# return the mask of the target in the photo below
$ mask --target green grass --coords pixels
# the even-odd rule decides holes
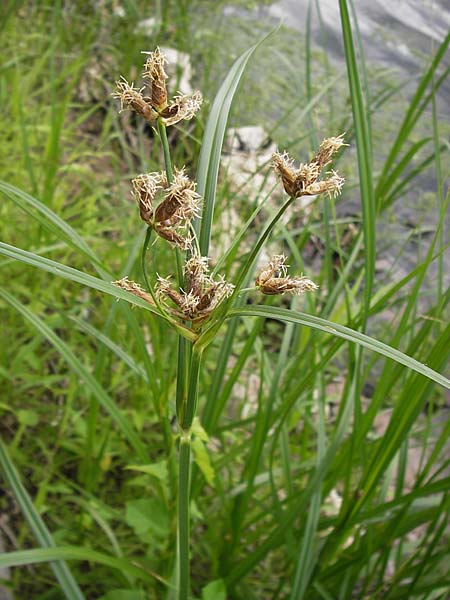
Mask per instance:
[[[340,12],[347,71],[334,72],[325,48],[314,47],[309,24],[319,8],[311,2],[304,37],[282,25],[268,37],[273,25],[222,15],[223,3],[156,3],[151,10],[141,1],[124,2],[125,17],[114,15],[106,3],[100,11],[45,2],[32,6],[10,1],[1,26],[5,49],[0,67],[1,132],[0,159],[2,237],[0,245],[1,304],[4,341],[0,353],[1,400],[0,453],[4,552],[0,565],[13,567],[8,585],[18,598],[130,600],[177,597],[177,520],[180,542],[182,595],[200,599],[443,599],[449,595],[449,487],[448,363],[450,346],[448,279],[446,275],[449,125],[435,100],[448,79],[449,35],[424,64],[410,95],[401,90],[405,83],[365,62],[357,24],[358,7],[341,0]],[[169,147],[172,165],[186,165],[205,199],[203,218],[196,224],[203,253],[222,245],[221,214],[232,206],[240,217],[238,232],[213,269],[237,285],[234,295],[201,330],[199,339],[190,327],[173,323],[148,303],[110,283],[126,275],[144,285],[140,254],[146,233],[130,195],[129,180],[139,173],[162,169]],[[335,162],[347,179],[341,199],[317,199],[310,214],[302,215],[295,203],[261,189],[257,206],[227,180],[219,165],[227,127],[262,123],[279,147],[305,163],[321,138],[345,131],[348,144]],[[176,47],[191,54],[195,83],[207,100],[198,118],[168,130],[168,145],[127,113],[119,117],[110,93],[120,73],[137,83],[142,51],[159,44]],[[292,273],[305,273],[320,285],[318,292],[290,300],[237,289],[252,287],[258,253],[268,242],[271,253],[288,253]],[[417,201],[424,178],[436,182],[431,198],[438,225],[429,233],[416,224],[409,238],[393,240],[392,273],[376,266],[388,221],[399,208]],[[177,275],[177,256],[160,240],[151,239],[145,254],[149,285],[155,285],[156,273]],[[341,203],[353,197],[360,201],[359,215],[342,218]],[[137,25],[148,14],[159,15],[151,39]],[[418,251],[410,270],[396,270],[415,243]],[[189,432],[180,443],[176,417]]]

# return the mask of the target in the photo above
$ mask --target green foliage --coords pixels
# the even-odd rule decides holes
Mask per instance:
[[[247,18],[253,7],[242,2],[236,14],[224,17],[224,2],[156,2],[150,9],[154,24],[139,24],[149,11],[148,2],[123,2],[123,16],[107,4],[9,2],[1,24],[5,50],[0,68],[2,142],[0,149],[2,239],[0,249],[2,322],[5,342],[0,351],[1,402],[0,451],[4,551],[0,567],[13,567],[9,584],[19,598],[130,600],[185,597],[211,599],[439,599],[449,596],[449,463],[448,380],[444,374],[450,354],[449,299],[445,269],[448,156],[448,125],[439,113],[436,95],[448,84],[450,35],[437,47],[409,97],[402,89],[406,83],[365,63],[353,6],[339,1],[347,74],[335,71],[325,51],[314,45],[309,25],[320,3],[305,15],[306,39],[284,26],[268,38],[270,26]],[[196,329],[110,282],[125,276],[154,287],[157,274],[179,276],[182,260],[161,240],[150,239],[144,257],[149,282],[142,275],[140,253],[146,232],[129,197],[129,180],[144,171],[161,170],[163,157],[195,174],[205,200],[203,217],[196,225],[202,250],[213,252],[212,271],[237,285],[233,296]],[[265,188],[269,163],[249,175],[245,186],[233,184],[220,164],[226,131],[229,125],[262,124],[278,146],[304,162],[323,136],[345,132],[350,148],[337,157],[347,180],[342,199],[317,199],[309,212]],[[207,100],[199,118],[169,129],[167,140],[125,113],[120,116],[109,94],[119,74],[136,81],[142,51],[158,45],[175,47],[191,55],[194,81]],[[289,253],[292,273],[304,272],[320,285],[318,292],[299,298],[262,297],[252,287],[258,257],[267,245],[271,254]],[[413,225],[409,237],[397,242],[388,271],[377,264],[388,223],[407,202],[417,202],[424,176],[438,182],[423,200],[437,216],[435,228]],[[235,232],[227,238],[223,218],[232,209],[240,219]],[[361,208],[357,216],[342,215],[342,202],[356,198]],[[412,263],[403,257],[407,244],[418,250]],[[249,202],[248,189],[259,190]]]

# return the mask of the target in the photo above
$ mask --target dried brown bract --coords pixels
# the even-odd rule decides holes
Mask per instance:
[[[324,167],[331,162],[332,157],[342,145],[345,145],[342,136],[328,138],[323,141],[318,151],[310,163],[302,164],[297,168],[294,167],[294,162],[286,152],[281,153],[277,152],[272,157],[274,170],[281,180],[286,193],[290,196],[296,198],[307,195],[316,195],[325,192],[334,196],[339,194],[345,181],[335,171],[331,171],[325,179],[319,180],[320,175]]]
[[[116,82],[116,91],[112,93],[112,96],[119,99],[121,103],[121,110],[131,109],[148,121],[153,121],[158,118],[158,114],[142,93],[144,88],[138,89],[134,88],[134,84],[130,84],[123,78]]]
[[[261,271],[256,280],[255,283],[261,292],[267,295],[281,295],[287,293],[299,295],[307,291],[315,291],[318,287],[315,283],[306,277],[292,278],[287,275],[287,265],[285,264],[286,258],[284,255],[274,255],[271,259],[266,267]]]

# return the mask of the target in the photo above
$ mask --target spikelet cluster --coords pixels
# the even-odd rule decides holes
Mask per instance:
[[[289,277],[287,273],[286,257],[283,255],[276,255],[271,258],[269,262],[259,274],[255,283],[261,293],[268,295],[282,295],[288,293],[299,295],[307,291],[315,291],[318,287],[313,281],[303,276],[296,278]]]
[[[184,168],[180,169],[175,168],[172,182],[168,184],[165,172],[143,174],[132,180],[133,194],[137,201],[142,220],[154,229],[158,235],[184,251],[191,247],[192,240],[188,233],[188,228],[192,219],[200,216],[201,198],[195,190],[197,185],[189,179]],[[155,207],[157,196],[162,196],[160,203]]]
[[[325,179],[319,179],[324,167],[330,163],[333,156],[344,144],[343,134],[339,136],[325,139],[321,144],[318,151],[313,158],[310,163],[302,164],[297,168],[294,167],[294,162],[289,156],[287,152],[280,153],[278,152],[272,156],[273,165],[275,172],[280,179],[287,194],[292,197],[297,198],[308,195],[317,195],[325,192],[332,196],[338,195],[341,191],[344,181],[334,170],[328,172]]]
[[[130,84],[123,78],[116,82],[116,89],[111,95],[120,100],[122,110],[131,109],[150,122],[160,119],[166,126],[173,125],[183,120],[190,120],[200,108],[202,101],[201,93],[197,91],[190,95],[183,94],[179,92],[169,104],[166,86],[167,75],[164,68],[167,61],[165,55],[157,48],[154,52],[149,52],[142,74],[145,85],[139,89],[135,88],[134,84]]]
[[[222,276],[215,279],[210,276],[207,257],[192,256],[184,265],[185,287],[178,291],[173,288],[170,279],[158,277],[157,295],[159,300],[163,302],[170,300],[174,303],[179,311],[181,318],[199,322],[203,321],[223,300],[231,295],[234,286],[226,282]]]

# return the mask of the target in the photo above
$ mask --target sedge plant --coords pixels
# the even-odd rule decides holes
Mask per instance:
[[[285,544],[292,574],[291,599],[346,597],[364,581],[360,597],[409,597],[413,587],[421,590],[412,555],[402,562],[398,551],[396,580],[400,582],[399,592],[383,587],[388,555],[381,550],[387,540],[403,539],[416,522],[430,524],[421,551],[431,553],[443,525],[429,507],[408,517],[414,501],[445,489],[446,480],[433,480],[432,460],[426,463],[415,490],[403,495],[399,482],[393,502],[381,495],[378,505],[369,503],[383,476],[394,457],[401,452],[400,464],[404,466],[407,436],[425,401],[432,381],[449,389],[450,382],[435,370],[398,350],[399,339],[395,336],[389,345],[362,333],[370,313],[382,299],[372,299],[374,245],[371,241],[373,181],[360,176],[363,201],[367,204],[365,240],[366,279],[363,312],[350,320],[353,329],[331,320],[275,305],[279,296],[314,294],[318,286],[308,276],[288,274],[287,258],[280,249],[259,266],[256,261],[285,213],[294,208],[303,196],[339,195],[344,180],[327,166],[345,145],[342,134],[324,140],[308,162],[297,166],[285,151],[272,156],[272,166],[286,195],[265,222],[251,224],[257,232],[254,244],[225,278],[220,273],[228,258],[236,256],[251,221],[239,232],[226,253],[214,265],[210,251],[220,156],[229,110],[245,66],[257,47],[253,47],[238,58],[222,85],[211,108],[201,148],[198,171],[195,178],[182,165],[172,164],[173,149],[169,146],[167,129],[195,117],[202,103],[200,92],[169,97],[164,54],[158,49],[149,53],[143,70],[144,87],[138,89],[121,78],[114,93],[124,109],[131,109],[154,128],[161,144],[164,163],[160,171],[138,175],[131,184],[138,217],[147,225],[141,249],[141,284],[124,276],[111,283],[112,276],[78,233],[43,204],[3,183],[2,191],[35,216],[40,224],[59,236],[63,242],[90,260],[98,275],[94,276],[31,252],[0,243],[0,253],[9,260],[13,259],[135,305],[152,322],[159,318],[163,330],[173,329],[177,336],[175,401],[177,456],[177,538],[173,553],[174,583],[163,581],[179,600],[186,600],[191,594],[190,506],[199,494],[198,474],[192,467],[192,449],[202,425],[208,432],[215,430],[228,394],[220,389],[220,375],[208,382],[205,353],[227,325],[224,345],[233,343],[232,325],[241,319],[247,328],[246,353],[254,342],[259,352],[261,321],[271,319],[287,325],[269,392],[269,409],[259,406],[262,417],[256,424],[250,460],[245,470],[246,489],[234,499],[231,533],[221,546],[221,574],[233,598],[236,586],[272,552]],[[364,416],[357,411],[358,382],[349,378],[336,427],[329,440],[324,441],[325,410],[321,404],[317,441],[317,464],[310,477],[300,479],[300,492],[292,486],[286,414],[344,340],[389,358],[370,409]],[[65,560],[86,560],[118,570],[122,576],[150,585],[155,584],[145,562],[131,556],[110,556],[83,546],[57,546],[20,480],[4,446],[0,445],[1,468],[40,547],[6,554],[0,558],[0,565],[7,566],[49,561],[67,599],[84,597]],[[251,549],[246,557],[237,556],[251,494],[255,489],[262,446],[271,442],[271,461],[279,444],[283,451],[285,486],[292,491],[286,503],[273,492],[279,509],[264,538],[251,534],[244,541]],[[143,471],[150,453],[140,434],[62,338],[5,290],[0,290],[1,297],[30,322],[67,361],[98,404],[104,408],[134,452]],[[382,444],[375,445],[365,464],[358,489],[354,492],[352,462],[364,448],[374,414],[398,376],[403,364],[411,373]],[[295,356],[289,357],[290,342],[299,326],[330,335],[333,342],[322,350],[323,360],[295,379]],[[336,518],[320,517],[322,499],[335,490],[333,480],[325,477],[332,469],[344,483],[342,504]],[[172,444],[171,412],[164,398],[151,391],[167,444]],[[352,95],[357,147],[363,155],[368,137],[357,93]],[[429,364],[439,370],[448,352],[448,326],[429,353]],[[286,400],[271,412],[285,362],[288,368]],[[153,249],[164,244],[172,257],[169,271],[160,272]],[[417,335],[412,335],[407,353],[414,354],[432,323],[431,317]],[[304,514],[299,547],[290,534],[297,517]],[[353,414],[360,419],[351,438],[344,438]],[[357,70],[351,55],[348,61],[352,85],[357,86]],[[417,268],[418,282],[433,259],[432,249],[423,266]],[[359,355],[352,357],[355,373],[364,368]],[[336,286],[327,302],[332,306],[342,288]],[[129,320],[131,332],[143,341],[142,332]],[[442,499],[442,515],[449,514],[447,495]],[[386,201],[390,181],[388,172],[383,178]],[[251,522],[264,521],[264,498],[261,512]],[[206,400],[203,410],[198,409],[199,391]],[[373,557],[378,561],[374,573],[367,571]],[[445,442],[445,431],[436,446],[437,455]],[[269,441],[265,439],[272,426],[275,432]],[[256,304],[265,295],[268,304]],[[271,473],[270,488],[277,487]],[[340,553],[350,543],[350,551]]]
[[[336,196],[341,191],[344,181],[334,170],[322,177],[334,154],[344,145],[343,135],[325,139],[311,161],[296,168],[293,161],[286,152],[273,154],[273,168],[281,181],[288,198],[265,227],[246,262],[237,275],[235,284],[228,282],[220,275],[212,276],[210,272],[210,257],[202,254],[197,232],[201,229],[202,199],[184,169],[172,165],[166,128],[183,120],[193,118],[201,104],[201,94],[181,95],[168,102],[164,54],[158,48],[149,54],[143,70],[144,87],[138,90],[124,80],[119,81],[114,96],[120,100],[122,109],[131,109],[147,121],[156,126],[163,149],[165,170],[161,172],[142,174],[132,181],[133,193],[138,204],[140,217],[148,227],[142,250],[142,274],[147,289],[125,277],[113,283],[119,287],[152,304],[166,321],[177,330],[179,335],[176,395],[176,416],[179,429],[178,517],[177,522],[178,572],[178,600],[187,600],[189,593],[189,539],[190,522],[189,513],[192,427],[197,414],[198,385],[204,351],[212,341],[233,307],[233,300],[241,294],[256,291],[266,295],[302,294],[317,289],[317,285],[306,276],[292,277],[287,273],[286,256],[275,254],[256,276],[254,287],[243,290],[243,286],[263,246],[276,224],[292,203],[303,196],[314,196],[326,193]],[[169,275],[175,280],[157,275],[156,287],[147,273],[147,251],[153,234],[172,245],[176,269]],[[194,219],[200,220],[200,227],[193,224]]]

